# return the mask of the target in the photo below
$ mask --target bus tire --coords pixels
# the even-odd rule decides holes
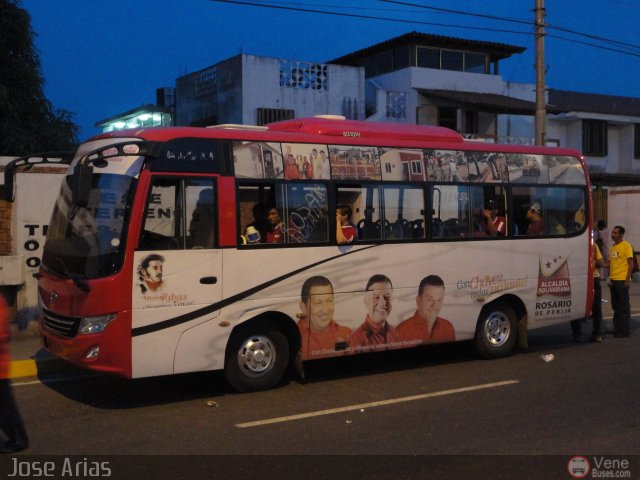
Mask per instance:
[[[489,359],[503,357],[511,353],[516,343],[517,337],[517,322],[516,315],[512,307],[507,302],[496,302],[487,306],[482,312],[476,328],[475,343],[476,349],[480,356]]]
[[[274,387],[279,383],[287,369],[290,355],[289,350],[289,341],[285,334],[276,328],[269,325],[257,326],[253,328],[243,328],[231,336],[224,372],[226,380],[232,388],[240,392],[250,392],[269,389]]]

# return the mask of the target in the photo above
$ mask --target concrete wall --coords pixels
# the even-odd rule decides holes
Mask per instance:
[[[41,167],[36,166],[29,172],[18,172],[15,177],[15,196],[13,202],[1,202],[0,209],[4,228],[9,224],[10,250],[5,249],[0,256],[0,287],[8,294],[16,297],[9,300],[15,304],[15,313],[18,324],[21,329],[27,328],[28,322],[37,318],[38,311],[37,281],[33,276],[38,270],[46,233],[54,205],[67,167],[50,165]],[[0,157],[0,165],[4,166],[13,158],[9,157]]]
[[[176,125],[182,125],[224,123],[257,124],[257,108],[294,110],[296,118],[324,114],[340,114],[352,119],[363,120],[365,107],[364,86],[364,68],[358,68],[241,54],[196,72],[176,79]]]
[[[360,120],[364,119],[365,98],[364,93],[364,69],[327,64],[323,64],[249,55],[242,55],[242,113],[243,123],[256,124],[257,109],[262,108],[295,110],[295,117],[306,117],[321,114],[337,114]]]
[[[637,221],[637,214],[640,203],[640,186],[635,187],[610,187],[608,191],[608,220],[607,224],[610,230],[617,225],[621,225],[626,229],[625,240],[629,241],[633,246],[635,251],[640,251],[640,225]]]

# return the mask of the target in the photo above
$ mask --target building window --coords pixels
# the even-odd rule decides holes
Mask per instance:
[[[216,93],[216,80],[217,76],[216,67],[213,66],[200,71],[195,74],[195,94],[197,98],[210,97]]]
[[[598,120],[582,120],[582,149],[584,155],[588,156],[605,157],[608,153],[607,130],[607,122]]]
[[[635,124],[634,127],[634,158],[636,159],[640,159],[640,124]]]
[[[478,112],[472,111],[464,111],[465,118],[464,133],[473,134],[478,133]]]
[[[440,69],[440,50],[435,48],[419,47],[417,49],[417,67],[427,68]]]
[[[457,108],[440,107],[438,110],[438,126],[449,128],[457,131]]]
[[[411,65],[411,48],[407,45],[394,48],[393,52],[393,56],[394,70],[398,70],[412,66]]]
[[[464,53],[459,51],[442,50],[441,57],[441,69],[446,70],[463,71]]]
[[[309,89],[321,91],[328,91],[328,66],[323,64],[314,64],[303,62],[297,62],[282,60],[280,62],[280,86],[301,89]]]
[[[407,118],[407,96],[406,92],[386,92],[386,118]]]
[[[488,73],[487,68],[486,55],[479,53],[465,52],[464,63],[464,71],[468,73],[478,73],[483,74]]]
[[[489,73],[488,68],[487,55],[483,53],[458,51],[419,46],[417,48],[416,67],[447,70],[462,71],[469,73],[478,73],[485,74]]]
[[[270,123],[280,121],[293,119],[295,116],[295,110],[280,109],[258,108],[257,111],[257,125],[261,126]]]

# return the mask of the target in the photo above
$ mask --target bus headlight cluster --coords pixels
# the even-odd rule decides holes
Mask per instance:
[[[79,334],[83,335],[86,334],[92,334],[101,333],[106,327],[109,323],[115,319],[116,315],[114,314],[109,314],[92,317],[84,317],[80,324],[79,330]]]

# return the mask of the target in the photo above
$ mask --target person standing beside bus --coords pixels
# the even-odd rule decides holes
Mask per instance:
[[[614,330],[613,332],[615,337],[628,337],[630,334],[630,313],[629,292],[633,262],[633,249],[630,243],[624,240],[625,229],[621,226],[615,226],[611,232],[611,237],[614,244],[609,251],[609,279],[608,283],[610,288],[612,308],[614,312],[613,321]]]
[[[323,276],[315,276],[307,279],[303,284],[301,290],[301,299],[299,305],[301,312],[299,316],[298,327],[300,331],[302,343],[302,359],[332,356],[337,351],[346,349],[348,340],[352,332],[350,328],[338,324],[334,319],[334,293],[332,284],[329,279]]]
[[[602,255],[603,259],[603,265],[607,264],[609,257],[609,253],[608,242],[610,237],[606,221],[602,219],[597,221],[597,228],[594,232],[594,241],[598,246]],[[607,269],[604,265],[600,270],[600,275],[602,279],[608,277]]]
[[[8,439],[4,444],[0,446],[0,453],[13,453],[26,449],[29,445],[29,441],[23,421],[13,395],[9,377],[9,367],[10,361],[9,346],[10,328],[7,307],[3,296],[0,294],[0,429]]]
[[[594,281],[594,296],[592,304],[591,313],[593,324],[592,334],[590,338],[590,342],[602,343],[601,329],[602,317],[602,291],[600,281],[601,280],[599,270],[603,265],[603,258],[598,245],[594,242],[592,253],[593,283]],[[574,341],[579,341],[582,334],[582,319],[571,320],[571,325]]]
[[[399,337],[395,329],[387,321],[392,308],[392,301],[393,287],[390,279],[383,274],[376,274],[371,277],[367,283],[365,290],[364,303],[367,310],[367,314],[364,321],[357,330],[355,330],[349,340],[349,347],[350,353],[363,353],[376,350],[380,350],[399,347]]]
[[[438,343],[455,341],[455,329],[449,321],[438,316],[443,305],[445,290],[444,281],[438,275],[430,275],[422,279],[420,283],[416,300],[417,309],[413,316],[399,324],[396,329],[402,341],[411,342],[418,340],[422,343]]]

